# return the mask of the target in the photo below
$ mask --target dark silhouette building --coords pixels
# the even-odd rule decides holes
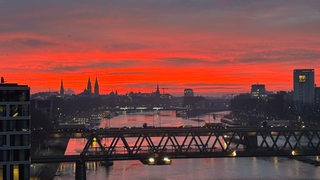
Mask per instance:
[[[64,95],[65,91],[64,89],[63,80],[61,80],[60,89],[60,95]]]
[[[160,95],[160,91],[158,83],[157,85],[156,92],[154,92],[158,95]]]
[[[30,89],[27,85],[9,84],[2,81],[0,85],[0,179],[8,180],[15,179],[30,179],[30,109]]]
[[[184,89],[184,97],[193,97],[194,96],[194,92],[193,89]]]
[[[315,104],[318,106],[320,106],[320,87],[316,87],[315,90]]]
[[[95,95],[99,95],[99,86],[97,77],[96,76],[94,87],[94,93]]]
[[[265,85],[263,84],[253,84],[251,87],[251,97],[253,98],[262,99],[260,98],[265,98],[267,97]]]
[[[90,94],[92,93],[92,89],[90,77],[88,79],[86,91],[89,95]]]
[[[314,73],[314,69],[295,69],[294,72],[294,101],[295,101],[297,105],[313,105],[315,100],[315,92]]]

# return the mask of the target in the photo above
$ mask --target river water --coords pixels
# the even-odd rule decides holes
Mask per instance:
[[[271,157],[269,158],[261,157],[239,158],[217,158],[195,159],[173,159],[171,165],[161,166],[150,166],[144,165],[139,161],[114,161],[114,165],[110,167],[101,166],[99,162],[93,162],[87,163],[87,179],[91,180],[114,179],[118,180],[123,179],[161,180],[164,179],[170,180],[183,179],[200,179],[204,180],[211,179],[320,179],[320,167],[315,166],[298,161],[289,159],[284,157]],[[220,112],[216,113],[215,117],[211,114],[200,116],[194,119],[184,119],[180,117],[176,117],[175,111],[162,111],[158,112],[151,112],[128,114],[124,114],[108,119],[102,119],[100,123],[100,127],[140,127],[145,123],[151,126],[161,127],[168,126],[202,126],[206,122],[219,122],[221,117],[229,112]],[[57,176],[53,179],[58,180],[71,180],[75,179],[75,163],[62,163],[57,171]],[[65,154],[79,154],[79,152],[84,146],[86,141],[81,139],[71,139],[66,150]]]

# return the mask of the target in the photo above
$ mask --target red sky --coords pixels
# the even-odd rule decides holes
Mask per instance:
[[[101,94],[117,90],[120,94],[132,91],[150,92],[154,91],[157,83],[167,92],[177,95],[182,95],[184,88],[193,88],[196,94],[201,95],[248,92],[252,83],[264,83],[269,91],[292,90],[293,69],[304,68],[315,69],[316,83],[320,84],[320,30],[320,1],[302,0],[283,1],[274,0],[266,1],[240,1],[224,0],[208,1],[164,0],[158,1],[148,0],[80,1],[72,2],[62,0],[48,1],[40,1],[32,0],[24,2],[13,0],[0,3],[0,75],[5,77],[6,81],[30,85],[32,93],[43,91],[58,91],[61,78],[65,86],[79,93],[85,89],[89,75],[92,81],[98,76]]]

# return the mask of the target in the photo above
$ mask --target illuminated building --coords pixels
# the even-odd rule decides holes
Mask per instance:
[[[251,87],[251,97],[259,99],[261,98],[265,98],[267,96],[266,93],[265,85],[263,84],[253,84]]]
[[[315,93],[314,74],[314,69],[295,69],[294,72],[294,101],[299,105],[310,105],[314,104],[315,97]]]
[[[193,97],[194,95],[193,89],[184,89],[184,96],[187,97]]]
[[[30,175],[30,114],[29,110],[30,100],[30,89],[27,85],[10,84],[1,82],[0,87],[0,179],[6,180],[17,179],[29,179]]]

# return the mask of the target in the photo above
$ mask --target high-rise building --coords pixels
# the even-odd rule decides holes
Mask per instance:
[[[320,87],[316,87],[315,90],[315,103],[318,107],[320,104]]]
[[[91,94],[92,93],[92,89],[90,77],[89,76],[86,90],[88,94]]]
[[[22,85],[5,83],[2,81],[0,85],[0,179],[6,180],[17,179],[30,179],[30,112],[29,108],[30,104],[30,89],[27,85]]]
[[[97,77],[96,76],[94,88],[94,93],[95,95],[99,95],[99,86]]]
[[[251,97],[254,98],[260,99],[261,98],[265,98],[267,96],[266,93],[265,85],[263,84],[254,84],[252,85],[251,86]]]
[[[314,73],[314,69],[295,69],[294,72],[294,97],[294,101],[299,105],[310,105],[314,104],[315,98],[315,92]]]
[[[64,95],[65,90],[64,89],[63,80],[61,80],[60,89],[60,95]]]

